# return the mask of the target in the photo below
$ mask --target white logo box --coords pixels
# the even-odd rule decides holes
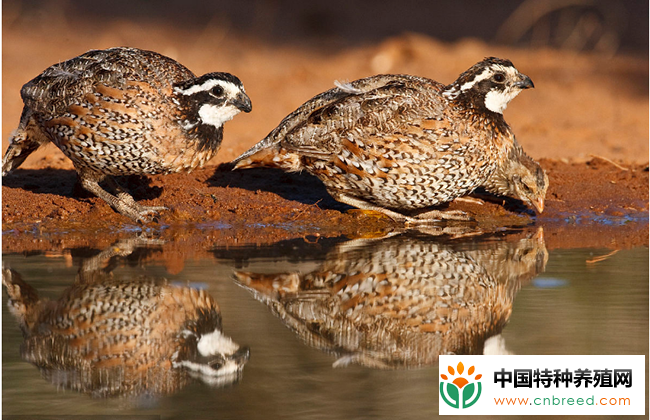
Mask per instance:
[[[469,356],[441,355],[439,359],[439,414],[446,415],[645,415],[645,355],[639,355],[475,355]],[[459,372],[459,362],[463,372]]]

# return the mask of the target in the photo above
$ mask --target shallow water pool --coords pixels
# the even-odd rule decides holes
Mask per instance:
[[[301,239],[265,247],[215,248],[209,258],[186,259],[181,270],[170,270],[155,240],[136,238],[118,243],[109,249],[66,249],[62,252],[2,255],[5,277],[18,278],[39,296],[9,308],[7,289],[3,287],[3,415],[68,415],[151,416],[155,418],[333,418],[431,418],[438,414],[438,355],[447,353],[586,354],[648,354],[648,248],[637,248],[615,252],[603,249],[546,249],[541,232],[524,234],[463,237],[402,234],[381,238],[346,240],[342,238],[309,243]],[[239,373],[217,381],[179,372],[171,376],[143,377],[123,390],[119,379],[93,380],[97,372],[78,374],[79,365],[62,365],[63,356],[53,355],[61,346],[40,347],[41,340],[27,345],[19,324],[47,298],[69,309],[81,286],[100,285],[108,291],[134,284],[151,284],[163,290],[204,290],[220,307],[223,334],[238,346],[250,348],[250,358]],[[172,315],[167,309],[157,314],[154,324]],[[165,384],[147,382],[164,377]]]

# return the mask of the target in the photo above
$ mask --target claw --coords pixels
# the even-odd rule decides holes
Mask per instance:
[[[142,224],[146,224],[152,222],[157,222],[158,212],[169,209],[163,206],[145,206],[135,203],[132,205],[122,201],[114,207],[119,213],[132,219]]]

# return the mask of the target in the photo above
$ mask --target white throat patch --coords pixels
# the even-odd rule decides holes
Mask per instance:
[[[501,91],[494,89],[487,93],[485,97],[485,107],[490,111],[502,114],[505,109],[506,109],[508,104],[513,98],[517,96],[521,89],[514,88],[512,89],[508,89]]]
[[[223,335],[220,330],[215,330],[214,332],[202,335],[197,345],[197,348],[200,354],[205,357],[217,354],[228,355],[234,354],[239,348],[239,346],[233,342],[230,338]]]
[[[222,105],[204,104],[199,108],[198,115],[203,123],[215,126],[217,128],[221,127],[224,123],[232,119],[241,112],[238,108],[232,105]]]

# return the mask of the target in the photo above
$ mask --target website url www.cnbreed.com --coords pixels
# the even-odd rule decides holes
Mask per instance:
[[[645,355],[614,356],[610,355],[482,355],[441,355],[439,359],[438,385],[439,413],[443,415],[644,415],[646,397],[645,382]]]
[[[608,397],[597,398],[593,396],[586,398],[581,397],[575,398],[560,397],[550,396],[552,397],[520,398],[493,398],[496,405],[517,405],[524,406],[533,405],[538,406],[542,405],[555,406],[568,405],[566,406],[581,405],[606,405],[631,406],[631,398],[619,397],[606,398]]]

